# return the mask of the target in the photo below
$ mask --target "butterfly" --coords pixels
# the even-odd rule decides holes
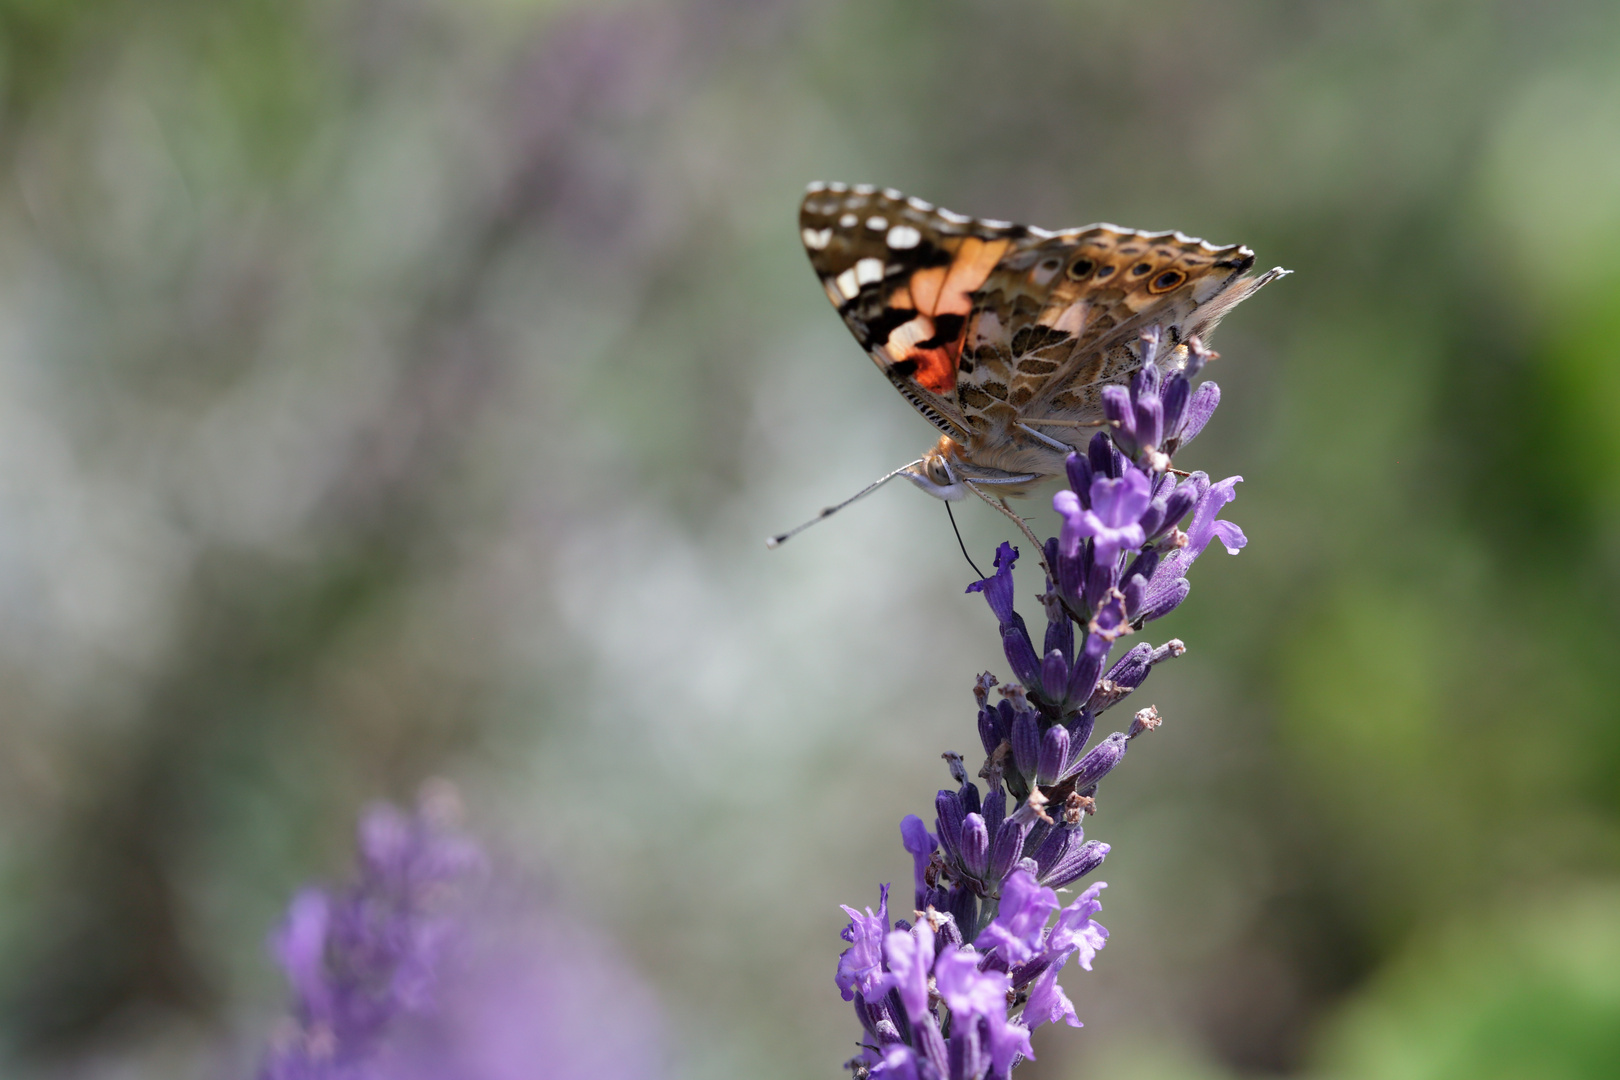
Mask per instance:
[[[1028,529],[1004,502],[1063,472],[1065,459],[1083,440],[1083,429],[1102,424],[1101,389],[1126,382],[1141,365],[1140,333],[1156,324],[1164,343],[1155,362],[1166,369],[1185,363],[1189,338],[1206,338],[1226,312],[1287,271],[1280,268],[1250,276],[1255,254],[1244,245],[1213,245],[1175,231],[1150,233],[1100,223],[1055,231],[959,214],[891,189],[820,182],[809,185],[799,210],[800,238],[828,297],[878,369],[942,436],[926,453],[796,529],[772,538],[771,547],[900,475],[936,497],[953,502],[973,493]]]

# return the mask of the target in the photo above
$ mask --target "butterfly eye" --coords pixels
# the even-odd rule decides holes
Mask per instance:
[[[1187,276],[1184,272],[1177,270],[1168,270],[1161,274],[1149,284],[1149,292],[1156,294],[1167,292],[1179,286],[1186,280]]]
[[[1067,275],[1073,280],[1080,280],[1092,273],[1096,266],[1095,261],[1089,258],[1082,257],[1075,260],[1068,268]]]
[[[1131,272],[1133,277],[1141,277],[1148,273],[1152,268],[1151,264],[1145,262],[1135,265]]]

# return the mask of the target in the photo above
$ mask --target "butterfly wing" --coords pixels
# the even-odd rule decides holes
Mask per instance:
[[[828,296],[862,347],[905,398],[944,433],[962,441],[972,434],[957,397],[958,372],[977,293],[1008,254],[1028,239],[1030,230],[1004,223],[985,222],[944,211],[891,189],[880,191],[868,185],[815,184],[808,190],[800,209],[801,239]]]
[[[1254,264],[1253,252],[1241,245],[1216,246],[1178,233],[1144,233],[1101,224],[1049,234],[1011,254],[988,278],[977,296],[963,352],[966,357],[956,391],[965,420],[979,432],[1017,420],[1038,425],[1042,418],[1087,421],[1101,417],[1100,391],[1106,385],[1124,382],[1139,365],[1138,334],[1148,325],[1161,324],[1172,346],[1196,334],[1207,336],[1221,316],[1282,271],[1251,278],[1242,276]]]

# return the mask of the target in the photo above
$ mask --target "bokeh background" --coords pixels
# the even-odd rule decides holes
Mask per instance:
[[[344,875],[358,809],[441,776],[457,783],[475,831],[620,947],[662,999],[671,1077],[834,1077],[858,1033],[832,982],[843,903],[875,903],[878,882],[908,880],[896,824],[945,782],[940,750],[973,748],[971,677],[1005,662],[940,505],[909,489],[890,489],[774,553],[760,541],[916,454],[933,434],[877,376],[828,306],[799,248],[794,209],[812,178],[889,184],[961,211],[1058,227],[1097,219],[1241,242],[1296,272],[1232,314],[1217,336],[1224,407],[1180,465],[1247,477],[1231,510],[1250,547],[1200,562],[1190,602],[1153,634],[1190,643],[1142,692],[1168,719],[1109,782],[1090,834],[1113,844],[1103,918],[1114,934],[1094,973],[1067,979],[1087,1028],[1042,1035],[1026,1077],[1578,1078],[1620,1075],[1620,8],[1603,0],[1194,3],[372,0],[4,0],[0,29],[0,1072],[23,1077],[245,1077],[286,997],[263,943],[297,885]],[[1008,530],[981,506],[957,515],[980,557]]]

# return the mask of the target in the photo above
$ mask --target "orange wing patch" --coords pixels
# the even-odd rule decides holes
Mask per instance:
[[[946,397],[955,391],[958,365],[974,303],[973,294],[984,284],[1011,244],[1007,239],[987,240],[969,235],[961,240],[948,264],[917,270],[890,299],[891,309],[913,309],[919,314],[891,331],[883,345],[897,374],[911,378],[932,392]]]

